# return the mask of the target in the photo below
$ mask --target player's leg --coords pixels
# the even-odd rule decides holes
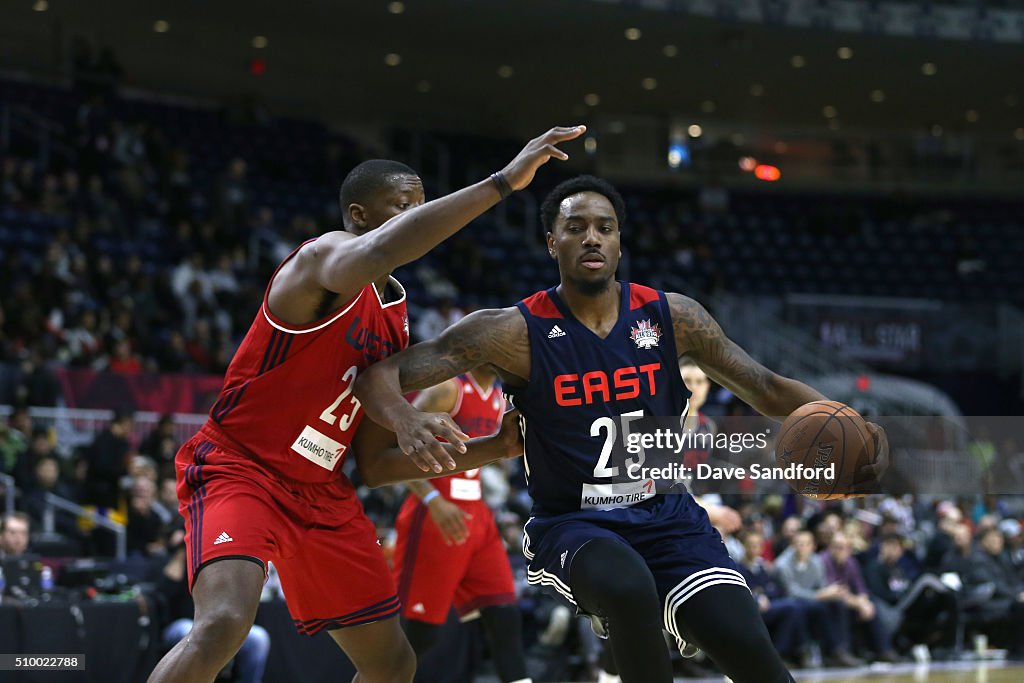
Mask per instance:
[[[625,543],[609,538],[596,538],[582,545],[572,560],[569,586],[580,608],[607,620],[612,652],[623,683],[668,683],[672,681],[671,663],[662,633],[661,604],[653,576],[641,556]]]
[[[358,669],[352,683],[408,683],[412,681],[416,668],[416,657],[401,627],[397,614],[383,620],[361,625],[330,630],[330,634]]]
[[[224,559],[205,566],[197,577],[192,593],[195,605],[195,617],[192,629],[160,662],[149,678],[149,683],[200,683],[214,680],[218,673],[237,652],[249,633],[254,621],[266,573],[260,563],[243,559]]]
[[[397,538],[394,557],[394,576],[398,587],[407,638],[419,659],[434,646],[450,611],[457,588],[469,564],[472,555],[470,546],[471,540],[459,545],[449,546],[430,517],[428,508],[411,496],[404,503],[395,524]]]
[[[492,515],[485,503],[473,507],[470,523],[470,541],[474,546],[454,598],[457,611],[463,617],[478,610],[499,677],[503,683],[524,683],[530,680],[527,675],[525,652],[522,643],[522,618],[516,599],[515,583],[505,547]]]
[[[685,639],[705,651],[718,667],[736,683],[788,683],[793,680],[774,646],[753,598],[745,586],[728,583],[707,586],[693,594],[675,608],[675,618],[678,630]]]

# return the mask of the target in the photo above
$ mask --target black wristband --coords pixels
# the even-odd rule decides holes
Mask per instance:
[[[514,191],[504,176],[501,172],[496,172],[491,175],[490,178],[494,183],[499,193],[502,200],[508,198]]]

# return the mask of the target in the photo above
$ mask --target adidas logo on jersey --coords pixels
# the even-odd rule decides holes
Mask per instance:
[[[550,331],[548,335],[549,339],[566,336],[566,333],[556,324]]]
[[[214,544],[215,545],[227,542],[232,542],[234,539],[225,532],[221,532],[219,536],[215,539]]]
[[[416,603],[410,610],[415,613],[422,614],[426,611],[423,603]]]

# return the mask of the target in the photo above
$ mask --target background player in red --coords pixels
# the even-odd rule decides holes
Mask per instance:
[[[444,477],[408,483],[411,494],[406,498],[396,522],[397,539],[394,568],[406,623],[406,634],[418,657],[434,645],[440,625],[446,621],[452,603],[462,619],[479,612],[499,676],[503,682],[526,683],[527,676],[521,636],[521,618],[516,601],[514,580],[505,547],[489,507],[483,499],[479,468]],[[472,437],[491,435],[498,431],[506,403],[496,373],[488,366],[484,366],[424,390],[413,402],[419,410],[449,414],[462,431]]]
[[[378,545],[374,526],[365,516],[352,485],[339,466],[363,416],[352,390],[358,372],[404,347],[409,339],[404,290],[389,272],[427,252],[513,191],[528,186],[538,168],[552,158],[568,158],[554,145],[580,136],[585,128],[556,128],[533,140],[497,175],[427,204],[416,172],[399,163],[379,160],[361,164],[344,180],[340,195],[345,231],[329,232],[303,244],[282,263],[272,277],[257,316],[226,372],[224,387],[204,427],[177,453],[176,464],[180,510],[186,521],[187,567],[196,610],[193,629],[156,667],[150,681],[209,682],[240,647],[254,620],[268,560],[274,560],[297,629],[308,635],[326,629],[354,662],[360,683],[406,682],[412,679],[416,661],[396,618],[399,606],[395,588]],[[489,441],[467,454],[468,467],[477,466],[474,456],[490,457]],[[447,419],[442,430],[451,441],[465,436]],[[374,454],[384,441],[355,447]]]

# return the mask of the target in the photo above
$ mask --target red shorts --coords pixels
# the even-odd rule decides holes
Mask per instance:
[[[203,566],[218,560],[231,558],[253,560],[265,568],[270,560],[277,567],[287,605],[299,631],[311,635],[321,630],[371,623],[396,615],[400,609],[396,588],[380,548],[375,527],[365,515],[350,480],[343,476],[328,484],[305,484],[290,482],[274,475],[251,458],[238,454],[219,436],[205,428],[180,448],[175,460],[179,509],[186,522],[187,564],[190,588]]]
[[[473,516],[467,522],[470,537],[461,545],[447,545],[425,506],[414,496],[408,496],[396,521],[395,574],[403,607],[403,617],[433,624],[444,623],[453,603],[460,617],[487,606],[513,603],[516,599],[514,581],[505,548],[490,510],[483,501],[453,501]]]

